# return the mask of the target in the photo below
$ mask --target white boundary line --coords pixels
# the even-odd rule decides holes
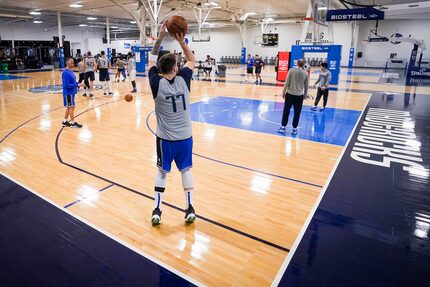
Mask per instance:
[[[104,230],[101,229],[88,221],[68,210],[41,194],[31,189],[10,177],[2,172],[0,174],[19,185],[50,204],[73,217],[94,229],[124,246],[129,249],[151,261],[164,268],[168,270],[182,278],[197,286],[207,286],[173,268],[169,266],[150,255],[149,255],[128,243]]]
[[[370,94],[366,102],[366,104],[359,117],[356,124],[349,137],[347,142],[344,147],[331,173],[324,186],[322,191],[316,201],[313,207],[301,229],[294,242],[287,256],[272,283],[272,287],[278,286],[279,283],[287,268],[306,231],[326,191],[328,186],[331,181],[334,174],[337,169],[339,164],[345,153],[358,125],[359,124],[364,113],[373,94]]]

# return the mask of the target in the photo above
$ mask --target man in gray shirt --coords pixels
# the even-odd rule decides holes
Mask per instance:
[[[328,97],[329,91],[329,84],[331,80],[331,72],[327,69],[328,67],[327,63],[321,63],[321,68],[318,79],[317,80],[314,85],[314,89],[318,84],[318,88],[314,106],[312,109],[314,111],[316,110],[319,102],[321,98],[322,95],[323,97],[323,106],[320,110],[320,112],[324,110],[327,104]]]
[[[292,134],[295,135],[298,133],[298,126],[304,98],[307,96],[308,88],[308,83],[309,81],[307,72],[303,68],[304,60],[300,59],[297,63],[298,68],[293,68],[289,70],[285,83],[283,91],[283,98],[285,99],[285,103],[283,111],[282,123],[280,128],[276,131],[279,133],[285,134],[286,130],[285,128],[288,123],[288,120],[291,107],[294,107],[294,113]]]
[[[155,203],[151,221],[153,225],[159,224],[161,220],[162,208],[162,200],[166,185],[166,176],[171,170],[171,165],[174,160],[177,167],[181,173],[182,181],[186,201],[185,216],[185,222],[189,224],[195,221],[196,215],[192,204],[194,189],[193,177],[191,172],[192,162],[192,150],[193,146],[192,129],[190,113],[190,92],[191,80],[195,63],[195,57],[191,50],[185,42],[185,34],[174,35],[184,52],[187,61],[183,68],[179,69],[175,55],[171,53],[166,53],[158,59],[158,68],[154,62],[150,63],[151,67],[148,72],[149,80],[155,104],[155,110],[157,122],[156,140],[157,146],[157,164],[158,168],[155,180]],[[153,57],[158,56],[161,44],[166,32],[166,25],[164,24],[161,29],[159,37],[151,53]]]

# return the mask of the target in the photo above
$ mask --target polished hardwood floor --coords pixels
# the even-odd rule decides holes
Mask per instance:
[[[77,95],[77,121],[85,126],[81,129],[60,129],[63,112],[61,94],[48,92],[32,93],[32,88],[61,84],[61,71],[21,74],[25,78],[0,81],[0,172],[22,183],[95,225],[170,266],[208,286],[269,286],[273,280],[342,152],[342,146],[242,130],[201,122],[193,122],[194,142],[194,173],[196,185],[195,207],[200,218],[191,226],[184,225],[182,208],[185,201],[178,172],[174,171],[168,178],[162,224],[158,227],[151,227],[150,217],[153,206],[153,178],[155,174],[155,139],[148,126],[155,129],[154,105],[146,76],[137,79],[139,93],[130,104],[121,99],[131,88],[130,83],[113,83],[114,97],[105,97],[99,89],[94,100]],[[280,95],[282,87],[274,85],[257,86],[251,83],[245,83],[244,68],[230,67],[225,81],[192,81],[192,102],[204,101],[219,96],[282,102]],[[329,107],[362,111],[372,91],[404,92],[408,88],[401,85],[377,83],[378,76],[359,76],[342,74],[338,90],[330,92]],[[273,67],[266,67],[262,76],[266,83],[275,83]],[[379,70],[355,69],[359,72],[381,73]],[[418,87],[418,92],[430,94],[430,88]],[[306,100],[305,105],[312,105],[312,100]]]

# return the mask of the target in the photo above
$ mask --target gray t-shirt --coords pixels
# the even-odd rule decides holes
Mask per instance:
[[[80,61],[78,64],[79,75],[80,74],[85,73],[85,70],[84,61]]]
[[[105,69],[103,70],[109,69],[109,62],[107,58],[105,57],[100,57],[97,62],[98,69],[103,69],[101,70]]]
[[[283,95],[288,94],[296,96],[307,96],[308,88],[309,83],[308,74],[304,69],[300,68],[293,68],[288,71],[287,79],[286,79],[283,91]]]
[[[94,72],[94,59],[91,55],[91,57],[87,57],[85,60],[85,72]]]
[[[176,77],[171,80],[169,80],[159,75],[157,67],[152,67],[148,73],[152,92],[155,103],[155,110],[157,122],[157,127],[156,136],[164,140],[173,141],[185,140],[192,137],[192,129],[190,113],[190,87],[192,75],[192,70],[188,68],[181,69]]]
[[[119,69],[124,69],[125,63],[123,60],[119,59],[117,59],[117,65]]]
[[[331,80],[331,73],[328,69],[324,70],[325,71],[320,70],[319,76],[315,84],[316,86],[318,83],[318,87],[328,86]]]
[[[134,70],[136,70],[136,60],[134,58],[130,58],[128,61],[128,72],[130,72]]]

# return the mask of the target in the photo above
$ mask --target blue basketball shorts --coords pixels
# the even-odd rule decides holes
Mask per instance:
[[[188,139],[177,141],[168,141],[157,137],[156,143],[157,153],[157,166],[163,171],[167,173],[171,172],[171,167],[172,161],[175,161],[177,167],[180,172],[186,171],[192,167],[192,157],[193,141],[192,137]]]
[[[68,95],[63,95],[63,101],[64,107],[74,107],[75,105],[75,95],[73,94],[66,94]]]
[[[99,74],[99,81],[103,82],[104,81],[110,81],[110,79],[109,70],[107,69],[100,69]]]

